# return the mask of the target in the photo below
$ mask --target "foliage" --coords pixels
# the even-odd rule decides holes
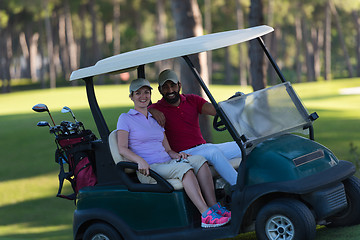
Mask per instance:
[[[76,67],[71,66],[71,71],[81,67],[92,65],[101,58],[112,56],[115,41],[120,41],[121,53],[152,45],[157,44],[158,8],[158,3],[163,4],[165,9],[165,20],[166,32],[165,41],[175,40],[175,28],[170,6],[170,1],[158,0],[141,1],[137,0],[79,0],[75,1],[65,0],[35,0],[31,1],[19,0],[0,1],[0,34],[10,33],[12,46],[5,46],[5,40],[1,42],[2,48],[12,48],[12,57],[8,61],[12,79],[17,78],[32,78],[32,83],[41,81],[40,87],[48,87],[50,56],[47,46],[53,45],[54,59],[57,77],[68,79],[70,73],[66,70],[68,55],[71,51],[66,49],[71,42],[71,35],[68,27],[71,22],[73,31],[73,40],[76,45]],[[322,78],[316,75],[314,79],[309,79],[306,74],[307,68],[316,64],[306,65],[308,53],[320,63],[320,75],[324,75],[323,42],[325,11],[325,5],[329,0],[304,1],[300,0],[293,1],[285,0],[263,0],[265,23],[275,27],[276,34],[269,34],[269,48],[273,55],[277,56],[280,67],[290,76],[296,76],[296,67],[300,65],[302,77],[291,80],[298,82],[302,79],[309,81]],[[242,20],[244,27],[249,27],[248,18],[251,1],[247,0],[226,1],[222,0],[197,0],[203,15],[205,19],[205,9],[210,9],[211,24],[212,28],[209,32],[216,32],[236,29],[239,23],[237,11],[241,10],[244,16]],[[360,1],[345,0],[333,0],[339,15],[339,22],[342,27],[346,47],[349,53],[349,57],[353,68],[360,62],[357,45],[359,33],[358,28],[354,22],[354,16],[359,15]],[[213,53],[214,82],[223,83],[237,83],[239,78],[239,47],[230,47],[229,54],[230,61],[226,61],[231,67],[225,67],[224,54],[225,49]],[[344,60],[345,56],[341,44],[339,32],[336,28],[334,16],[332,20],[331,59],[332,70],[331,77],[338,78],[350,76]],[[307,40],[303,35],[302,44],[298,44],[295,26],[296,18],[301,18],[304,24],[302,34],[311,33]],[[66,19],[66,36],[65,45],[61,44],[60,20],[64,15]],[[47,14],[50,18],[53,41],[50,44],[48,29],[44,29]],[[120,10],[119,25],[115,28],[114,4],[119,4]],[[32,64],[30,54],[36,54],[36,62]],[[36,53],[29,53],[31,45],[37,49]],[[6,59],[4,51],[0,51],[0,59]],[[120,33],[120,40],[114,39],[115,32]],[[19,40],[22,33],[25,37],[26,43]],[[36,64],[36,74],[29,72]],[[39,34],[38,42],[34,41],[35,34]],[[5,75],[1,73],[0,78],[5,82]],[[70,10],[70,15],[65,14],[68,6]],[[152,65],[149,72],[156,72]],[[232,74],[225,73],[226,69],[230,69]],[[8,91],[3,83],[3,91]],[[250,83],[249,74],[247,73],[248,83]],[[243,49],[247,54],[247,46]],[[3,70],[8,67],[2,65]],[[300,54],[295,50],[299,48]],[[227,82],[226,78],[232,79]]]

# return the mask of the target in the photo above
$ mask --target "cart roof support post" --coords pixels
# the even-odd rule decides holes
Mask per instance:
[[[88,98],[89,105],[95,121],[98,130],[102,140],[106,142],[108,141],[108,137],[110,133],[110,132],[97,102],[97,100],[95,94],[93,81],[93,77],[88,77],[83,79],[85,81],[86,85],[86,90]]]

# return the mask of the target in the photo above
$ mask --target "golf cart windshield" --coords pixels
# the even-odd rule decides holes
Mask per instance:
[[[308,112],[303,106],[300,100],[291,86],[289,82],[286,82],[275,86],[248,94],[234,97],[228,100],[218,103],[220,108],[222,109],[237,132],[245,141],[247,153],[259,143],[266,139],[286,133],[295,133],[293,132],[308,134],[308,127],[311,123]]]

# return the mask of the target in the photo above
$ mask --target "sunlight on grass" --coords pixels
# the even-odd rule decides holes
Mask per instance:
[[[13,224],[4,226],[0,226],[0,237],[6,235],[15,233],[18,234],[23,234],[25,233],[30,234],[46,232],[53,232],[68,229],[68,226],[66,225],[47,226],[41,227],[34,227],[29,223],[26,223],[22,224]]]
[[[58,185],[57,174],[48,174],[34,177],[21,179],[5,181],[0,182],[0,193],[6,193],[8,194],[1,194],[0,203],[0,207],[26,201],[47,197],[53,197],[56,193]],[[12,190],[16,189],[16,191]]]

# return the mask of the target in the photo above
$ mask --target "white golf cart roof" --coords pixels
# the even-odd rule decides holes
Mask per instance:
[[[222,32],[184,39],[157,45],[120,54],[100,60],[95,65],[77,70],[73,72],[70,77],[70,81],[108,73],[129,71],[135,69],[141,65],[163,60],[199,53],[225,47],[258,38],[275,30],[272,27],[264,25],[245,29]]]

